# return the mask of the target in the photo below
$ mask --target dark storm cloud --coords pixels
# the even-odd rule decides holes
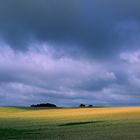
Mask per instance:
[[[46,102],[53,102],[61,106],[69,106],[78,105],[81,103],[100,105],[136,105],[140,104],[139,86],[140,80],[140,47],[140,9],[139,11],[140,2],[136,0],[127,0],[122,1],[110,0],[102,1],[104,0],[68,0],[30,0],[26,1],[12,0],[1,0],[0,3],[0,105],[29,105],[33,103]]]
[[[108,0],[104,2],[100,0],[96,0],[94,1],[90,0],[86,1],[76,0],[68,1],[62,0],[58,1],[54,0],[50,1],[41,0],[41,1],[36,0],[22,1],[14,0],[12,1],[8,0],[6,1],[2,0],[0,3],[0,33],[3,39],[10,43],[14,48],[22,49],[27,47],[27,43],[34,40],[41,41],[49,41],[52,43],[60,44],[76,44],[78,49],[81,50],[87,54],[95,57],[107,57],[110,52],[110,56],[121,50],[123,44],[127,38],[127,33],[125,39],[122,37],[116,28],[120,25],[126,21],[126,24],[130,22],[137,21],[139,26],[140,19],[139,12],[140,12],[139,8],[140,4],[138,0],[130,1],[114,1]],[[63,47],[61,45],[57,48],[59,49],[61,48],[66,49],[67,51],[68,45],[63,45]],[[134,36],[140,33],[140,31],[133,31],[133,36]],[[131,28],[133,29],[133,23]]]

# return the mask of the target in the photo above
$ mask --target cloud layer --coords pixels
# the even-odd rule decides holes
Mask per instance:
[[[88,103],[92,103],[96,105],[126,105],[130,104],[137,105],[139,102],[139,74],[139,67],[137,67],[137,63],[139,63],[139,58],[140,54],[139,52],[131,54],[125,53],[120,54],[120,63],[116,64],[111,61],[103,62],[92,59],[92,60],[80,58],[76,59],[72,57],[64,56],[60,54],[53,49],[50,44],[44,43],[39,44],[35,43],[28,46],[28,51],[17,51],[13,50],[10,46],[4,43],[1,43],[0,48],[0,75],[1,79],[0,84],[1,105],[12,105],[16,104],[21,105],[34,103],[46,101],[50,102],[54,102],[62,106],[71,106],[80,104],[82,102]],[[123,76],[125,75],[124,79],[121,79],[120,72]]]
[[[82,103],[98,105],[140,105],[140,99],[139,87],[140,81],[140,40],[140,21],[139,11],[140,2],[137,0],[123,1],[116,1],[108,0],[105,2],[99,0],[92,1],[74,0],[68,1],[64,0],[58,1],[53,0],[51,1],[42,0],[40,1],[36,0],[22,1],[15,0],[11,1],[7,1],[1,0],[0,3],[0,81],[0,105],[29,105],[33,103],[46,102],[52,102],[62,106],[74,106]]]

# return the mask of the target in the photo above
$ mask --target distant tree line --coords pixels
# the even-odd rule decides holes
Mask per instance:
[[[54,104],[48,103],[42,103],[40,104],[34,104],[30,106],[32,107],[58,107]]]
[[[50,103],[43,103],[39,104],[32,104],[31,107],[50,107],[54,108],[58,107],[54,104]],[[80,107],[93,107],[93,105],[91,105],[91,104],[87,106],[84,104],[80,104],[79,108]]]
[[[87,106],[84,104],[80,104],[79,108],[80,107],[85,107]],[[88,105],[87,107],[93,107],[93,105]]]

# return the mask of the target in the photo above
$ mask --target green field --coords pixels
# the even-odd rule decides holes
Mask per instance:
[[[86,108],[52,109],[34,109],[28,108],[6,107],[0,107],[0,140],[5,140],[9,139],[16,140],[21,140],[23,139],[28,140],[32,139],[33,140],[43,139],[50,140],[140,140],[140,107],[121,107],[99,108]]]

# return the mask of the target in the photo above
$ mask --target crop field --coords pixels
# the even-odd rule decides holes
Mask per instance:
[[[140,107],[117,107],[95,108],[72,108],[50,109],[41,109],[43,108],[37,109],[31,108],[9,107],[0,107],[0,140],[28,140],[86,140],[140,140]]]

